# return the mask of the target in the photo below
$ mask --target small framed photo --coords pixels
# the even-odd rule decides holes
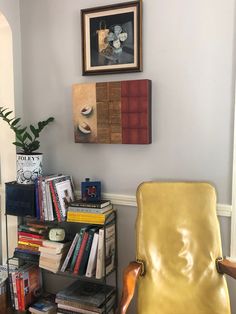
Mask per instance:
[[[96,202],[101,200],[101,182],[99,181],[91,181],[87,180],[81,183],[82,200],[86,202]]]
[[[141,32],[142,28],[141,7],[141,0],[136,1],[85,9],[81,10],[82,35],[83,75],[89,75],[111,73],[137,72],[142,70],[142,51]]]

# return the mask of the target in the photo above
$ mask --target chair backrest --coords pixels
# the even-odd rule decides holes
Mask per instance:
[[[145,261],[146,271],[145,277],[140,277],[138,284],[138,314],[230,314],[230,306],[228,292],[225,278],[217,272],[215,265],[216,258],[222,255],[219,225],[216,213],[216,195],[215,190],[209,183],[167,182],[145,182],[139,186],[137,192],[138,214],[136,223],[137,253],[137,259]]]

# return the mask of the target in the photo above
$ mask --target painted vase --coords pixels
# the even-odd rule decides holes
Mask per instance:
[[[37,177],[42,174],[42,161],[43,155],[39,153],[26,154],[20,153],[17,156],[16,160],[17,180],[16,178],[17,183],[22,184],[32,184]]]

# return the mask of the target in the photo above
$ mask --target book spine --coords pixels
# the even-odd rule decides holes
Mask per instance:
[[[79,219],[75,218],[71,219],[72,218],[68,219],[67,218],[67,222],[82,223],[92,224],[99,225],[103,225],[105,221],[99,221],[91,219]]]
[[[14,298],[15,310],[18,310],[19,308],[18,303],[17,292],[16,281],[17,273],[13,272],[15,273],[12,273],[12,280],[13,288]]]
[[[104,273],[104,229],[100,229],[99,232],[98,249],[97,255],[96,272],[96,277],[97,279],[101,279],[103,277]]]
[[[75,248],[71,263],[70,267],[70,271],[73,272],[76,261],[79,251],[82,241],[84,232],[85,232],[85,228],[82,228],[80,231],[79,237]]]
[[[80,265],[82,258],[85,248],[88,238],[88,233],[89,232],[85,231],[81,245],[76,261],[73,273],[76,274],[78,273]]]
[[[36,239],[41,239],[45,238],[41,235],[34,234],[20,231],[18,233],[19,236],[29,237],[33,239],[35,238]]]
[[[42,197],[42,204],[44,215],[44,220],[47,221],[48,221],[48,216],[47,203],[46,198],[45,183],[45,179],[43,178],[41,183]]]
[[[15,308],[15,300],[14,296],[13,283],[13,275],[11,272],[9,275],[9,285],[10,289],[11,303],[14,310]]]
[[[107,203],[90,203],[80,202],[76,202],[76,205],[74,202],[73,205],[75,207],[90,208],[95,208],[100,209],[110,204],[110,201],[105,202]]]
[[[90,253],[87,267],[86,272],[86,277],[91,277],[95,274],[96,264],[97,253],[98,245],[98,234],[97,231],[94,235],[92,244]]]
[[[18,244],[23,245],[28,245],[26,246],[37,248],[41,246],[38,244],[28,242],[19,240],[18,243]]]
[[[19,241],[23,242],[27,242],[32,244],[41,245],[42,245],[42,240],[38,240],[34,239],[26,238],[22,236],[19,236]]]
[[[36,211],[36,215],[37,219],[40,219],[40,210],[39,201],[39,197],[38,182],[38,178],[36,178],[34,182],[35,194],[35,199]]]
[[[79,314],[77,313],[81,314],[79,313],[84,314],[97,314],[98,312],[88,310],[81,308],[78,309],[78,311],[74,311],[74,307],[67,305],[62,304],[58,304],[58,307],[59,311],[62,310],[66,310],[65,314],[66,313],[74,313]]]
[[[86,270],[89,256],[93,239],[94,234],[95,230],[90,229],[88,233],[88,238],[86,242],[85,248],[83,254],[80,265],[78,272],[79,275],[85,275]]]
[[[79,237],[79,233],[78,232],[74,238],[69,250],[67,255],[65,259],[61,268],[61,271],[64,272],[65,272],[66,269],[70,259],[74,250]]]
[[[25,289],[24,285],[25,281],[24,282],[25,272],[28,272],[26,271],[28,270],[24,271],[21,273],[20,282],[21,303],[21,310],[23,310],[24,311],[26,306],[25,301],[25,291],[24,287]]]
[[[19,272],[16,276],[16,288],[17,294],[18,306],[18,310],[20,310],[21,312],[22,308],[21,293],[21,281],[20,274]]]
[[[49,221],[53,221],[54,219],[53,209],[52,200],[50,189],[50,181],[45,181],[45,188],[47,204],[48,214],[48,219]]]
[[[82,218],[88,219],[86,218],[90,219],[91,218],[97,220],[95,219],[100,220],[104,219],[102,220],[104,220],[105,216],[104,214],[91,213],[81,212],[74,212],[68,211],[67,216],[69,218],[73,218],[84,219]]]
[[[68,208],[68,211],[73,212],[91,213],[94,214],[102,214],[112,209],[114,207],[111,205],[109,205],[103,208],[90,208],[71,206],[71,204]]]
[[[39,254],[39,248],[37,247],[38,248],[32,247],[30,247],[26,245],[18,244],[18,246],[14,249],[20,251],[24,251],[26,253]]]
[[[40,216],[40,220],[43,221],[44,219],[43,203],[42,190],[42,176],[39,176],[38,179],[38,200],[39,204]]]
[[[53,181],[50,181],[49,184],[50,189],[51,193],[54,206],[57,218],[60,223],[62,221],[61,210],[60,212],[58,197],[57,197],[53,183]]]

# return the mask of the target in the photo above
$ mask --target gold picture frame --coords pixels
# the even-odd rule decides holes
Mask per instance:
[[[112,73],[120,73],[137,72],[142,71],[142,38],[141,34],[142,30],[142,18],[141,14],[142,0],[130,2],[85,9],[81,10],[82,49],[82,54],[83,58],[82,62],[83,66],[82,75],[92,75]]]

